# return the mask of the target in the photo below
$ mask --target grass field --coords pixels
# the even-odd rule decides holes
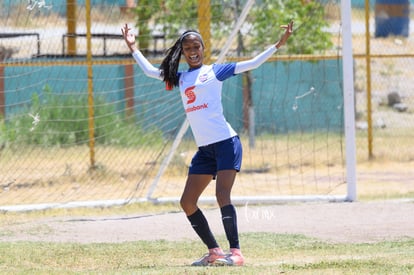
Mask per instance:
[[[0,273],[5,274],[78,274],[82,273],[93,274],[414,274],[414,239],[406,239],[398,241],[369,244],[332,244],[298,235],[283,235],[264,233],[251,233],[240,236],[247,241],[244,246],[245,255],[248,260],[244,267],[190,267],[191,262],[203,253],[205,248],[200,242],[188,241],[184,242],[158,241],[143,241],[114,244],[106,243],[92,244],[38,243],[34,242],[0,243]]]
[[[253,232],[240,234],[246,262],[244,267],[190,267],[191,263],[206,251],[205,246],[198,240],[183,240],[178,237],[176,241],[168,240],[146,240],[115,242],[100,242],[82,243],[78,242],[20,241],[5,241],[8,236],[16,233],[7,230],[9,224],[21,224],[34,222],[46,218],[65,217],[82,217],[83,221],[98,216],[103,218],[118,215],[128,216],[139,213],[144,215],[156,212],[177,212],[177,205],[134,204],[122,207],[98,209],[93,208],[61,209],[16,213],[2,213],[0,217],[0,251],[0,274],[7,274],[205,274],[414,274],[414,238],[404,237],[375,242],[357,242],[348,236],[351,241],[339,242],[327,241],[299,234]],[[56,234],[46,225],[37,225],[24,234],[38,235],[40,230],[45,234]],[[350,235],[349,228],[344,228],[343,232],[339,231],[332,234]],[[218,242],[222,244],[227,242],[224,235],[217,235]],[[149,229],[133,228],[137,231]],[[383,211],[378,208],[378,215]],[[403,231],[404,224],[399,224]],[[119,221],[121,227],[123,222]]]

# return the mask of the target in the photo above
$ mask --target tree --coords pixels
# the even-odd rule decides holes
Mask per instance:
[[[262,0],[262,3],[254,8],[251,14],[250,22],[252,25],[251,42],[249,49],[252,50],[258,48],[274,43],[277,38],[281,36],[284,30],[279,28],[280,25],[287,24],[290,20],[294,20],[294,33],[289,39],[289,43],[282,49],[291,54],[312,54],[323,51],[332,47],[331,34],[322,30],[328,26],[328,22],[324,19],[324,7],[317,1],[312,1],[292,0],[288,1]]]
[[[282,48],[289,54],[313,54],[332,48],[331,34],[322,30],[329,25],[324,18],[324,6],[317,1],[289,0],[261,0],[256,3],[249,15],[246,23],[250,26],[250,31],[244,34],[244,47],[242,55],[251,55],[276,41],[282,34],[283,30],[278,27],[283,24],[287,24],[290,20],[294,20],[296,29],[294,35],[289,39],[289,43]],[[139,0],[136,10],[137,20],[137,25],[139,32],[138,41],[140,49],[148,49],[151,38],[151,31],[158,28],[163,32],[167,40],[175,40],[184,29],[198,29],[197,12],[198,0]],[[212,27],[211,27],[213,40],[219,40],[225,38],[231,31],[235,21],[234,12],[239,1],[243,5],[245,1],[229,0],[211,0]],[[216,51],[221,49],[211,49]]]
[[[163,1],[161,0],[140,0],[138,5],[136,6],[135,11],[137,18],[137,22],[136,26],[138,29],[138,35],[137,39],[139,47],[144,54],[148,54],[149,50],[149,44],[152,37],[150,24],[151,20],[158,10]]]

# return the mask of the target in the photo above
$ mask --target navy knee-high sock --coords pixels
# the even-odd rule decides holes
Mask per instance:
[[[196,212],[191,215],[187,217],[195,231],[204,243],[207,245],[208,249],[219,247],[210,229],[207,221],[204,215],[200,209],[199,208]]]
[[[237,221],[237,217],[236,210],[234,206],[230,204],[225,206],[221,208],[222,219],[226,235],[227,238],[229,242],[230,248],[240,248],[239,241],[238,232]]]

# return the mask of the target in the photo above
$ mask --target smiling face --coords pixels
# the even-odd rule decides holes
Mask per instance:
[[[185,36],[182,42],[182,53],[184,56],[190,68],[198,68],[202,66],[204,57],[203,52],[204,48],[200,38],[195,35],[191,34]]]

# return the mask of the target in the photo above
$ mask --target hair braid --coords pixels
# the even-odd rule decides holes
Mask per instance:
[[[163,60],[160,66],[161,74],[163,77],[163,81],[172,86],[178,86],[178,76],[177,74],[180,60],[182,51],[181,42],[179,38],[172,47],[167,50],[167,54],[165,58]]]

